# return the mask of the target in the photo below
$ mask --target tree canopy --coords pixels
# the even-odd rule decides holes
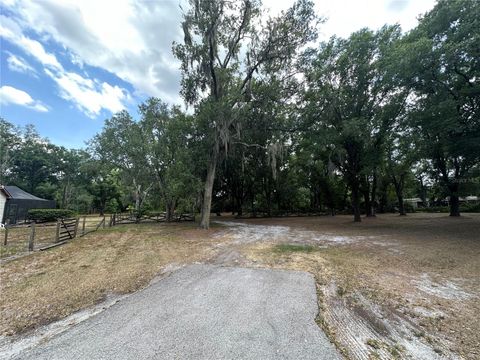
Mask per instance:
[[[178,58],[182,75],[181,92],[185,104],[171,105],[158,98],[150,98],[140,104],[138,118],[124,110],[105,120],[104,127],[88,144],[86,150],[75,150],[57,146],[39,135],[32,126],[20,128],[0,118],[0,183],[19,186],[36,195],[57,200],[58,206],[81,212],[105,212],[132,211],[139,215],[149,210],[165,211],[169,221],[175,212],[201,212],[201,227],[208,228],[211,213],[231,212],[239,216],[272,216],[299,213],[352,214],[355,221],[361,221],[361,215],[372,216],[379,212],[394,211],[404,215],[418,205],[425,209],[448,210],[451,216],[459,216],[462,211],[479,211],[478,205],[467,203],[467,195],[480,196],[480,2],[473,0],[440,0],[431,11],[421,17],[417,27],[404,34],[398,25],[386,25],[378,30],[362,29],[345,38],[334,37],[321,43],[314,42],[323,20],[315,14],[311,0],[301,0],[274,18],[267,15],[258,0],[191,1],[183,12],[183,42],[173,44],[174,55]]]

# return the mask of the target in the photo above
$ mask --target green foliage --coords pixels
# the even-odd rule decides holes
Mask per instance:
[[[308,51],[304,60],[308,86],[304,96],[307,101],[304,111],[306,125],[314,129],[305,134],[305,138],[313,137],[307,144],[317,157],[325,157],[326,151],[329,159],[344,176],[352,192],[352,203],[355,215],[355,221],[360,221],[360,192],[369,192],[369,185],[366,189],[364,184],[369,182],[368,176],[376,178],[381,162],[382,149],[386,135],[391,129],[402,109],[407,92],[397,82],[391,72],[390,64],[392,48],[401,36],[400,29],[396,26],[382,28],[376,32],[366,29],[354,33],[347,39],[332,38],[329,42],[321,44],[318,51]]]
[[[111,198],[106,202],[105,207],[105,212],[108,213],[112,214],[115,213],[120,212],[121,209],[118,200],[115,198]]]
[[[418,210],[418,211],[430,213],[448,213],[449,211],[449,207],[447,206],[433,206],[426,208],[422,208]]]
[[[460,211],[466,213],[480,213],[480,203],[475,204],[473,203],[462,203],[460,206]],[[448,206],[430,206],[432,207],[421,208],[416,211],[418,211],[432,213],[449,213],[450,210]]]
[[[87,151],[65,149],[40,136],[33,126],[17,127],[0,118],[0,184],[19,186],[35,195],[55,200],[60,207],[83,213],[128,210],[139,216],[153,209],[167,213],[199,211],[209,215],[211,200],[215,211],[230,211],[239,215],[282,215],[293,212],[355,213],[356,220],[360,220],[360,211],[373,215],[374,211],[397,211],[405,197],[419,197],[426,203],[442,204],[450,196],[450,213],[457,216],[460,211],[478,211],[478,204],[456,204],[460,196],[480,195],[480,16],[480,2],[473,0],[439,0],[433,9],[421,18],[417,27],[403,35],[399,26],[386,26],[376,31],[362,29],[343,39],[334,36],[314,49],[305,49],[316,38],[318,22],[311,0],[299,0],[289,9],[272,18],[264,17],[260,2],[248,0],[229,1],[191,0],[185,9],[182,25],[185,41],[173,45],[173,53],[181,62],[182,78],[181,96],[194,110],[190,113],[183,112],[180,106],[169,106],[162,99],[151,98],[139,105],[139,118],[135,119],[126,111],[121,111],[105,121],[103,129],[90,141]],[[432,207],[423,211],[447,211],[445,207]],[[208,224],[208,217],[202,217],[202,225]],[[407,203],[403,210],[413,211]]]
[[[28,219],[38,222],[42,222],[55,221],[62,218],[71,218],[76,214],[72,210],[66,209],[29,209],[28,212]]]
[[[480,213],[480,203],[475,204],[471,203],[467,203],[469,204],[462,204],[460,207],[461,211],[467,213]]]
[[[457,0],[447,1],[443,0],[438,2],[433,9],[422,18],[418,26],[405,37],[399,47],[399,68],[406,83],[414,92],[416,101],[412,107],[409,125],[416,130],[421,138],[421,154],[431,162],[430,175],[435,178],[443,187],[445,194],[453,198],[458,198],[462,191],[462,179],[468,177],[480,165],[480,115],[479,111],[480,85],[480,49],[478,45],[480,41],[480,2],[473,0]],[[459,215],[454,201],[452,202],[451,215]]]

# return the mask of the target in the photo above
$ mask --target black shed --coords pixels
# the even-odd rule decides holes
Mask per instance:
[[[16,186],[0,186],[0,223],[6,223],[8,219],[8,223],[13,224],[23,221],[27,219],[29,209],[42,208],[56,208],[56,203],[52,200],[48,200],[40,198],[28,193]]]

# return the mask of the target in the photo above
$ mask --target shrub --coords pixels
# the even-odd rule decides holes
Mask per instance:
[[[480,212],[480,204],[471,204],[473,203],[467,204],[465,203],[460,205],[460,212],[469,213],[475,213]],[[450,209],[448,206],[431,206],[433,207],[423,208],[419,209],[419,211],[433,213],[449,213]]]
[[[108,200],[105,207],[105,212],[108,213],[116,213],[120,211],[120,207],[117,199],[113,198],[109,200]]]
[[[422,212],[433,213],[448,213],[449,211],[449,207],[447,206],[433,206],[424,208],[417,209]]]
[[[480,203],[475,204],[471,203],[465,203],[467,204],[463,204],[460,206],[460,210],[461,212],[474,213],[480,213]]]
[[[416,211],[414,206],[410,203],[404,203],[404,208],[406,213],[414,213]]]
[[[42,222],[55,221],[59,218],[67,218],[72,217],[76,214],[72,210],[64,209],[29,209],[28,212],[28,219],[38,222]]]

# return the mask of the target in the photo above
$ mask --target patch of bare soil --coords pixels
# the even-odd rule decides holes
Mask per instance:
[[[176,266],[206,260],[216,252],[214,246],[219,240],[212,240],[216,230],[203,231],[196,228],[194,224],[179,224],[159,225],[140,224],[117,227],[96,232],[74,240],[66,245],[43,252],[39,252],[2,264],[0,271],[0,335],[9,336],[27,331],[63,318],[82,309],[101,303],[110,296],[130,293],[146,286],[156,275]]]
[[[0,270],[0,335],[22,334],[27,330],[37,328],[43,333],[45,328],[39,326],[73,315],[73,321],[81,321],[83,309],[96,309],[95,305],[109,299],[141,289],[160,274],[194,262],[208,262],[228,266],[266,267],[307,271],[314,275],[317,283],[319,306],[318,323],[348,359],[480,359],[480,240],[480,214],[472,214],[457,219],[435,214],[417,214],[404,217],[386,215],[366,219],[359,225],[346,216],[244,220],[240,222],[224,217],[208,231],[196,229],[194,224],[149,225],[145,224],[121,226],[87,235],[64,246],[3,263]],[[62,329],[62,321],[59,326],[51,324],[52,329]]]
[[[480,243],[476,236],[480,231],[480,216],[476,214],[454,219],[434,214],[416,214],[408,217],[385,215],[356,224],[352,223],[350,217],[334,217],[263,219],[224,223],[228,228],[215,236],[225,240],[217,257],[217,261],[246,266],[282,268],[309,271],[315,275],[318,285],[320,314],[318,322],[348,359],[480,359]]]

